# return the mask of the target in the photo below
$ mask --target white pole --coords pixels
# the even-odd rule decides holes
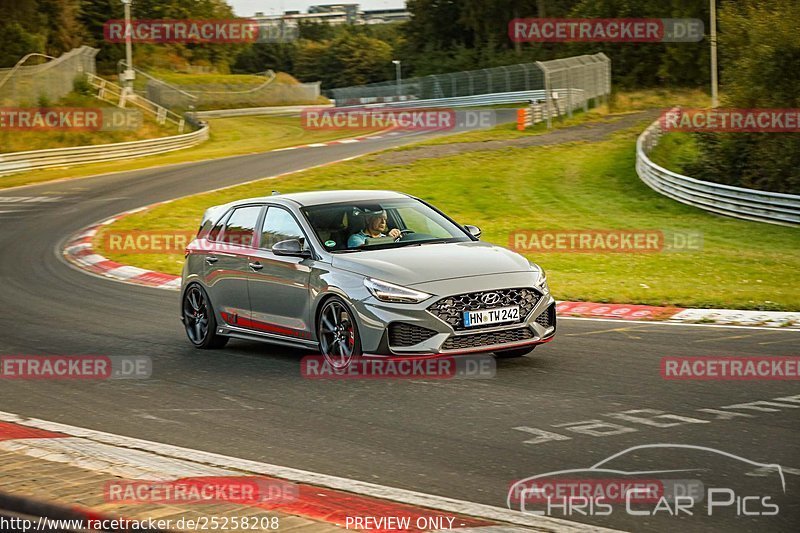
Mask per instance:
[[[401,85],[402,81],[401,72],[401,60],[392,60],[396,67],[396,78],[397,92],[397,96],[400,97],[401,95]]]
[[[711,86],[712,108],[719,107],[718,90],[717,53],[716,13],[716,0],[710,0],[710,24],[711,68]]]
[[[124,78],[124,87],[125,87],[132,91],[134,74],[132,59],[132,42],[131,11],[131,4],[132,0],[121,0],[124,5],[125,31],[126,51],[126,68],[123,74]]]

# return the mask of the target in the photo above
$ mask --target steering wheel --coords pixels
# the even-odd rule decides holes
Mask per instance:
[[[408,229],[402,229],[401,231],[400,229],[401,235],[394,239],[394,243],[399,241],[406,235],[413,233],[415,233],[415,231]]]

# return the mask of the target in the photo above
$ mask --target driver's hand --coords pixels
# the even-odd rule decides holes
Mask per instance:
[[[396,228],[393,229],[388,232],[388,236],[389,236],[395,239],[400,238],[402,234],[400,230]]]

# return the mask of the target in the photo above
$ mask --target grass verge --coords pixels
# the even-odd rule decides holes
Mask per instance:
[[[371,133],[369,131],[335,130],[308,130],[301,126],[299,117],[252,117],[215,118],[210,120],[210,140],[196,147],[153,156],[72,167],[65,167],[33,171],[0,177],[0,189],[49,181],[66,178],[73,178],[113,172],[121,172],[163,165],[254,153],[303,144],[329,141]]]
[[[159,125],[151,115],[142,114],[142,123],[141,128],[110,131],[78,131],[37,129],[39,130],[13,130],[0,127],[0,154],[20,151],[37,150],[52,148],[61,148],[99,144],[124,142],[168,136],[177,134],[177,127],[173,124]],[[56,108],[116,109],[116,107],[90,96],[75,93],[71,93],[55,102],[41,102],[37,105],[28,107]]]
[[[124,218],[104,231],[150,230],[155,231],[194,230],[205,208],[239,198],[259,196],[276,187],[285,193],[308,190],[360,188],[399,189],[434,203],[462,223],[476,224],[483,229],[484,240],[506,246],[514,230],[569,230],[608,229],[702,231],[703,250],[683,253],[616,254],[610,253],[566,253],[524,254],[547,269],[550,286],[558,299],[665,305],[773,310],[799,310],[800,306],[800,234],[796,229],[719,217],[675,202],[652,191],[635,175],[635,139],[647,123],[615,133],[598,142],[577,142],[560,145],[470,152],[399,165],[387,164],[380,154],[270,180],[194,196]],[[102,249],[102,233],[96,240],[100,253],[116,261],[175,274],[180,272],[183,256],[122,254]],[[468,134],[471,140],[495,140],[496,130]]]

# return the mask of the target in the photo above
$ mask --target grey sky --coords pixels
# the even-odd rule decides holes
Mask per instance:
[[[233,8],[238,16],[251,16],[256,12],[263,12],[266,14],[280,14],[287,10],[299,10],[303,12],[307,11],[308,6],[313,5],[339,3],[356,3],[360,4],[362,9],[374,9],[397,8],[404,7],[406,0],[226,0]]]

